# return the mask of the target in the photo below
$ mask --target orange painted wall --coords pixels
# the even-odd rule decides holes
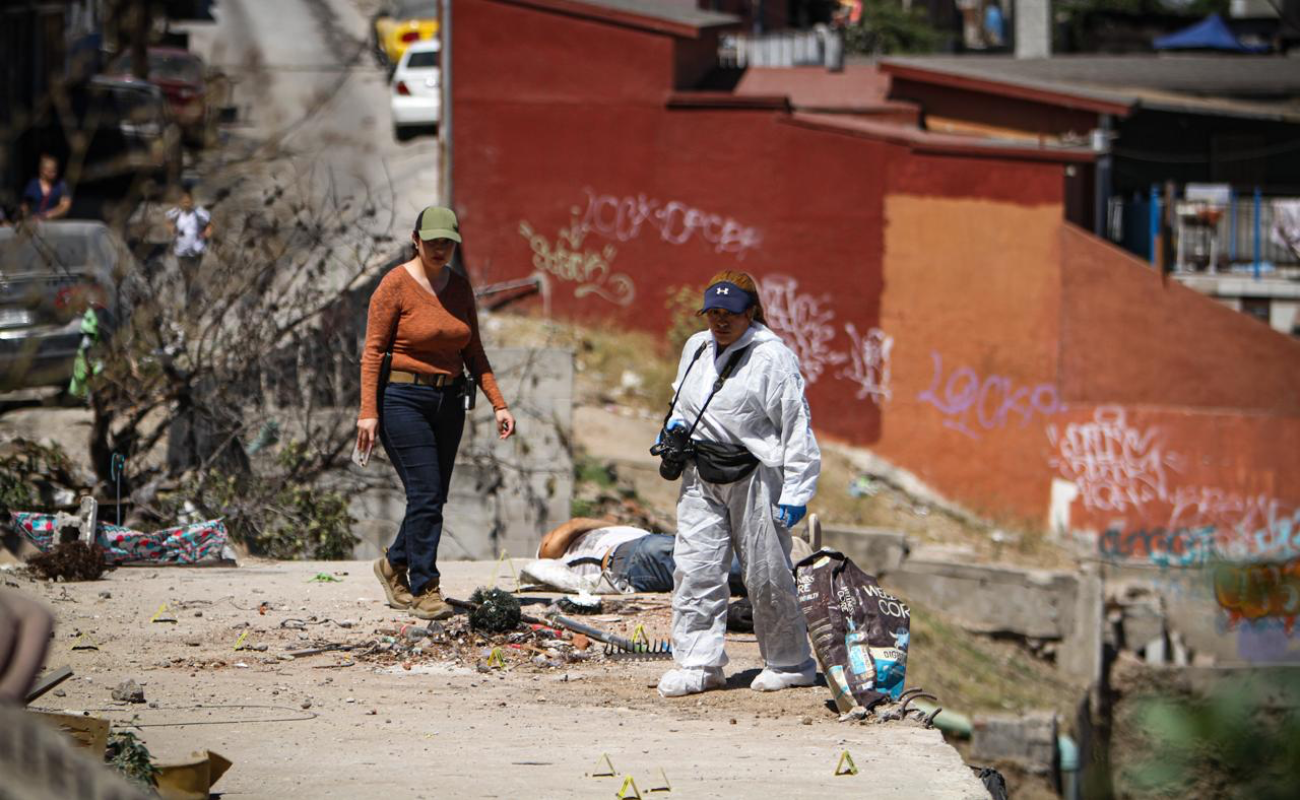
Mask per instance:
[[[1044,470],[1046,446],[1042,425],[1058,404],[1056,387],[1059,304],[1059,239],[1054,233],[1061,216],[1060,204],[1025,205],[968,198],[945,198],[895,194],[885,198],[884,289],[881,300],[881,325],[894,339],[891,368],[892,397],[883,414],[882,437],[874,446],[884,457],[914,472],[949,496],[992,517],[1037,518],[1043,514],[1051,480]]]

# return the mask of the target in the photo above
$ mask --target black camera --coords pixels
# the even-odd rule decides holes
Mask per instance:
[[[684,427],[674,427],[665,429],[661,432],[659,441],[650,449],[650,454],[662,458],[659,468],[660,476],[669,481],[677,480],[681,475],[687,460],[692,454],[693,450],[689,436],[689,431]]]

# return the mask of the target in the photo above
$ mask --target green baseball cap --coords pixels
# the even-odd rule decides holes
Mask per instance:
[[[461,242],[456,214],[450,208],[434,206],[424,208],[417,219],[416,230],[420,239],[426,241],[438,239],[450,239],[456,242]]]

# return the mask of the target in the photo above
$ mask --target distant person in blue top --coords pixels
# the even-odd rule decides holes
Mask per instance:
[[[40,158],[38,175],[29,182],[24,192],[22,200],[23,217],[41,220],[54,220],[63,218],[68,214],[71,204],[71,197],[64,181],[59,179],[59,163],[53,155],[43,154]]]
[[[984,28],[986,43],[990,46],[1001,46],[1005,40],[1005,25],[1003,13],[997,2],[989,2],[985,8],[984,17]]]

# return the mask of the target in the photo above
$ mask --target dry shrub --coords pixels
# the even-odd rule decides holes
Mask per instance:
[[[80,581],[90,581],[99,579],[108,568],[103,548],[98,545],[89,545],[81,541],[58,543],[51,551],[33,556],[28,561],[28,565],[38,577],[49,580]]]

